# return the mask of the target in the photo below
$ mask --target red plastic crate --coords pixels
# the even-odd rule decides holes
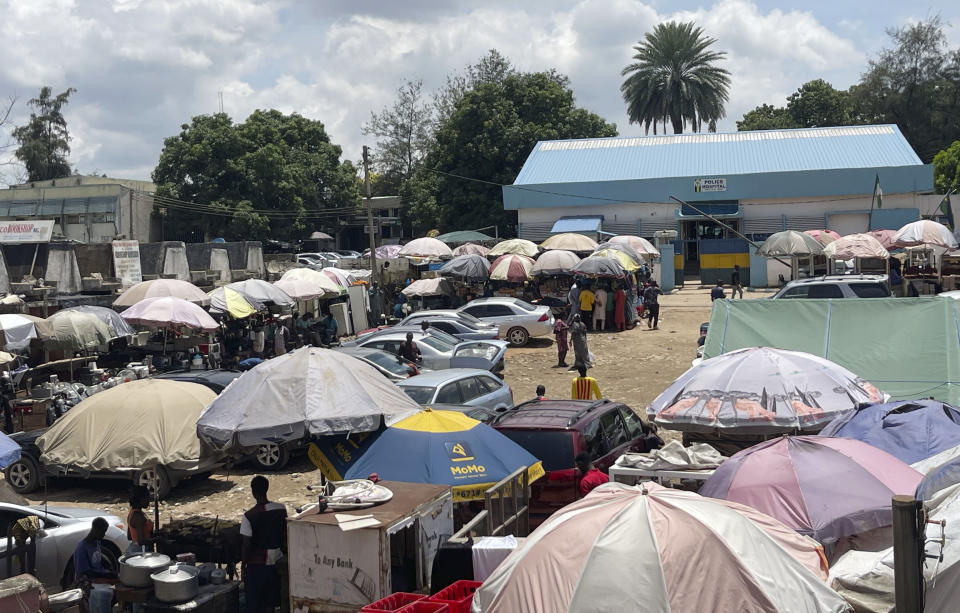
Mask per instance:
[[[450,613],[450,607],[445,603],[437,602],[433,602],[426,600],[420,600],[399,609],[397,613]]]
[[[466,580],[460,580],[441,590],[426,600],[429,602],[439,602],[448,604],[450,613],[470,613],[473,595],[476,590],[482,585],[482,582]]]
[[[397,592],[362,608],[359,613],[396,612],[411,604],[426,598],[424,594]]]

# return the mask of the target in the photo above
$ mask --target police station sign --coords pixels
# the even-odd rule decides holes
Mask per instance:
[[[51,240],[54,224],[54,220],[39,220],[34,222],[26,221],[18,221],[0,222],[0,243],[7,244],[36,243],[45,243]]]
[[[726,192],[726,178],[699,178],[694,180],[694,184],[695,192]]]

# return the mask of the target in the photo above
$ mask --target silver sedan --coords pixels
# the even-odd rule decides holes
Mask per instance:
[[[552,334],[554,319],[549,307],[533,305],[517,298],[505,297],[491,297],[473,300],[459,309],[462,312],[473,316],[485,322],[498,325],[505,332],[502,337],[515,346],[525,346],[531,337]]]

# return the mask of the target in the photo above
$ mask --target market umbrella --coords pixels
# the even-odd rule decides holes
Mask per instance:
[[[411,241],[402,247],[399,252],[399,256],[412,257],[431,258],[452,257],[453,253],[449,246],[435,238],[427,237],[422,237]]]
[[[837,232],[825,229],[815,229],[813,230],[806,230],[805,233],[815,238],[820,243],[825,246],[841,237]]]
[[[354,357],[330,350],[312,347],[304,347],[266,361],[245,372],[223,391],[198,420],[197,432],[201,438],[218,449],[253,447],[263,444],[302,440],[305,436],[357,432],[371,432],[378,429],[382,419],[389,426],[419,411],[420,407],[372,366]]]
[[[958,248],[958,243],[952,232],[944,225],[932,220],[920,220],[905,225],[893,236],[892,241],[895,246],[902,247],[924,245],[934,245],[950,249]]]
[[[593,255],[583,259],[572,268],[573,275],[620,278],[625,276],[626,272],[620,261],[616,258],[597,256]]]
[[[162,297],[176,297],[203,306],[209,305],[210,297],[196,286],[189,282],[176,279],[155,279],[136,284],[125,291],[113,302],[113,306],[131,306],[147,298]]]
[[[402,246],[398,245],[383,245],[376,248],[376,255],[378,259],[394,259],[400,257],[398,253],[402,250]],[[368,248],[363,252],[362,257],[366,258],[370,258],[370,249]]]
[[[404,296],[412,297],[419,296],[423,297],[428,296],[451,295],[453,293],[449,283],[446,279],[445,278],[418,279],[402,289],[401,292]]]
[[[454,502],[484,499],[484,491],[521,467],[526,467],[530,483],[543,476],[544,472],[541,462],[522,447],[495,429],[459,412],[428,409],[399,421],[385,430],[362,456],[346,472],[345,479],[362,479],[375,472],[382,479],[393,481],[451,485]]]
[[[857,258],[873,258],[886,259],[890,257],[888,250],[875,237],[865,233],[858,233],[844,236],[826,245],[822,253],[829,259],[850,260]]]
[[[20,459],[21,455],[21,446],[4,433],[0,432],[0,469],[5,469],[10,465]]]
[[[594,250],[597,246],[597,242],[585,235],[577,233],[561,233],[550,236],[540,244],[540,248],[544,250],[549,250],[556,249],[579,252],[589,252]]]
[[[485,280],[489,277],[490,263],[483,255],[472,254],[458,256],[445,263],[438,271],[441,276],[453,277],[471,281],[476,281]]]
[[[825,543],[890,525],[892,521],[891,498],[895,495],[912,494],[923,476],[895,457],[866,443],[852,439],[814,436],[785,436],[761,443],[732,455],[709,477],[700,490],[702,495],[745,504],[779,520],[800,533]]]
[[[344,290],[341,286],[330,277],[319,271],[308,268],[299,267],[288,270],[281,276],[281,280],[302,280],[309,281],[323,289],[325,291],[337,295],[342,294]]]
[[[80,311],[61,310],[47,318],[53,329],[54,339],[58,345],[75,350],[95,349],[107,343],[116,336],[111,328],[94,314]]]
[[[539,251],[537,245],[529,240],[516,238],[502,241],[491,248],[487,255],[489,257],[496,257],[507,254],[522,255],[528,257],[535,257]]]
[[[333,237],[328,234],[321,231],[314,231],[309,238],[313,240],[333,240]]]
[[[267,308],[260,302],[226,286],[222,286],[210,292],[211,300],[210,311],[216,313],[228,313],[232,318],[241,319],[255,314]]]
[[[323,296],[326,292],[323,287],[312,281],[300,279],[282,279],[273,283],[274,286],[296,301],[304,301],[309,300]]]
[[[572,252],[563,250],[551,250],[545,252],[539,256],[531,269],[531,276],[556,275],[573,275],[572,270],[582,259]]]
[[[880,229],[867,232],[867,233],[877,239],[885,249],[890,250],[896,249],[893,243],[893,238],[898,231],[886,229]]]
[[[789,432],[798,429],[817,431],[839,414],[862,403],[884,401],[883,395],[872,385],[840,365],[807,353],[762,347],[752,347],[730,352],[703,361],[680,376],[648,406],[646,411],[649,418],[668,428],[693,431],[736,430],[758,433]]]
[[[511,553],[474,593],[472,611],[479,613],[603,613],[615,611],[672,612],[792,611],[841,613],[849,610],[848,605],[824,583],[826,576],[818,545],[773,519],[749,507],[647,482],[633,487],[618,483],[603,484],[585,497],[555,512]]]
[[[644,254],[634,249],[629,243],[608,241],[598,245],[594,253],[603,250],[611,250],[620,251],[630,256],[635,261],[641,264],[645,261]]]
[[[88,470],[137,469],[159,465],[177,468],[195,468],[201,455],[201,445],[193,426],[204,410],[218,395],[201,384],[159,379],[143,379],[122,384],[84,399],[53,424],[36,442],[42,453],[43,463],[70,466]]]
[[[357,279],[352,275],[350,271],[334,267],[328,267],[321,270],[321,272],[329,277],[343,288],[347,288],[357,283]]]
[[[79,312],[92,314],[98,318],[108,326],[112,331],[114,335],[118,337],[134,335],[136,333],[129,323],[121,317],[119,313],[110,308],[90,305],[79,305],[81,306],[72,307],[59,311]]]
[[[473,243],[466,243],[453,249],[453,256],[458,256],[472,254],[485,256],[490,252],[490,248]]]
[[[823,245],[816,239],[807,233],[790,230],[774,233],[764,241],[758,250],[758,254],[769,257],[803,255],[820,255],[824,249]]]
[[[448,244],[476,242],[491,241],[495,240],[495,238],[477,231],[469,230],[464,231],[456,231],[443,234],[436,237],[440,241]]]
[[[660,255],[659,250],[651,243],[646,239],[638,236],[628,235],[621,235],[610,238],[608,242],[627,244],[637,252],[641,254],[646,254],[656,256]]]
[[[908,464],[913,464],[946,450],[960,445],[960,410],[946,403],[933,400],[908,400],[896,402],[863,406],[846,412],[838,416],[820,432],[821,436],[852,438],[867,443],[887,452]]]
[[[148,327],[177,329],[182,328],[210,331],[216,330],[219,326],[207,312],[197,305],[182,299],[174,297],[156,297],[142,300],[133,306],[121,312],[121,316],[131,323]]]
[[[505,254],[494,260],[490,267],[489,276],[490,280],[514,282],[515,283],[521,283],[531,278],[531,270],[534,264],[534,260],[525,256],[513,254]]]
[[[281,289],[270,283],[261,279],[249,279],[249,280],[234,282],[224,286],[240,293],[249,299],[264,303],[272,303],[278,306],[292,306],[296,301]]]
[[[629,272],[635,271],[641,268],[642,259],[638,260],[633,257],[626,252],[622,250],[611,248],[602,248],[593,252],[590,257],[601,257],[614,259],[619,262],[623,269]]]
[[[0,314],[0,330],[3,336],[3,349],[10,351],[21,351],[28,347],[32,339],[37,338],[41,340],[51,340],[54,336],[52,325],[44,319],[24,314],[9,314]]]

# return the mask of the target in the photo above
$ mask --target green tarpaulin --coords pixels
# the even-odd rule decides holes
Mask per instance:
[[[719,300],[714,302],[704,349],[705,359],[744,347],[763,346],[802,351],[823,357],[843,366],[872,383],[895,399],[932,398],[960,406],[960,301],[939,297],[914,298],[807,300]]]
[[[445,243],[456,243],[477,242],[494,241],[496,239],[480,232],[469,230],[465,231],[457,231],[451,232],[437,236],[437,239]]]

